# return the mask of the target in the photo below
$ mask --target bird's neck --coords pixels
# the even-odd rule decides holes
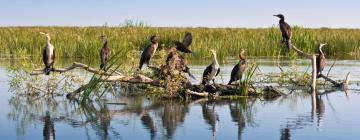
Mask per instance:
[[[108,41],[106,39],[103,44],[103,48],[108,48]]]
[[[48,37],[46,39],[47,44],[52,44],[50,43],[51,39],[52,38]]]
[[[216,54],[213,54],[212,57],[212,64],[215,65],[219,65],[216,57]]]
[[[323,52],[320,46],[318,50],[319,54],[323,54]]]
[[[242,52],[239,57],[240,57],[240,60],[245,60],[245,58]]]
[[[152,46],[156,48],[158,47],[158,43],[156,42],[152,42]]]
[[[284,17],[283,19],[282,17],[279,22],[282,23],[286,22],[285,21]]]

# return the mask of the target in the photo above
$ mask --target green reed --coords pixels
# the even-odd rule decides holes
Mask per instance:
[[[246,48],[248,56],[253,57],[263,56],[268,57],[295,56],[289,54],[285,47],[281,42],[281,33],[277,27],[253,29],[237,28],[195,28],[153,27],[135,27],[131,26],[121,27],[108,27],[104,26],[102,27],[0,27],[0,55],[9,55],[19,57],[23,57],[34,56],[41,60],[42,51],[45,45],[45,37],[38,32],[50,32],[52,38],[51,42],[56,47],[56,56],[59,58],[63,57],[72,58],[80,58],[89,61],[99,61],[99,51],[102,46],[100,35],[104,35],[108,36],[110,46],[113,52],[117,52],[124,59],[131,57],[140,58],[141,52],[145,46],[149,44],[149,36],[156,34],[161,37],[159,44],[159,50],[165,50],[174,45],[173,40],[182,40],[185,32],[188,31],[193,33],[193,43],[190,48],[195,52],[187,57],[190,59],[199,59],[210,56],[209,48],[218,50],[218,58],[223,59],[229,57],[236,57],[242,48]],[[292,44],[307,52],[315,52],[319,43],[327,43],[328,45],[323,48],[327,58],[352,59],[358,59],[360,56],[360,29],[329,29],[325,28],[317,29],[310,29],[295,26],[293,29],[293,35]]]

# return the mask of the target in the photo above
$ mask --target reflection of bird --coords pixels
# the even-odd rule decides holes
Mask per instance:
[[[154,35],[150,37],[151,44],[144,49],[142,53],[140,61],[139,68],[141,71],[142,66],[145,64],[149,65],[149,62],[151,58],[155,53],[158,46],[158,42],[157,41],[158,37],[155,35]]]
[[[54,122],[50,116],[50,115],[49,111],[46,111],[46,114],[44,118],[43,117],[44,124],[43,131],[43,135],[45,140],[53,140],[55,139],[55,135]]]
[[[144,126],[150,131],[151,139],[154,139],[156,135],[156,126],[151,116],[149,116],[151,115],[147,113],[145,114],[141,117],[141,121]]]
[[[102,35],[103,36],[99,36],[102,38],[103,42],[103,46],[100,52],[101,62],[100,68],[105,70],[105,66],[107,63],[109,59],[111,52],[111,51],[108,45],[108,40],[106,36]]]
[[[239,80],[241,80],[246,68],[246,60],[244,56],[244,52],[246,52],[242,49],[240,54],[239,55],[240,60],[239,63],[236,64],[232,70],[230,80],[228,83],[229,86],[232,82]]]
[[[236,122],[238,127],[238,139],[241,140],[242,134],[246,125],[245,120],[246,122],[243,112],[243,108],[241,107],[243,107],[240,100],[238,101],[236,101],[235,104],[229,103],[230,114],[233,122]]]
[[[214,81],[215,77],[219,74],[220,70],[219,64],[216,57],[216,51],[214,50],[210,50],[212,53],[212,63],[208,66],[206,68],[203,73],[203,74],[202,78],[203,76],[202,83],[200,84],[204,85],[208,83],[212,80],[214,84]]]
[[[184,40],[183,38],[183,42],[176,41],[175,44],[177,46],[176,49],[182,52],[187,53],[192,53],[191,49],[190,51],[189,48],[190,44],[191,46],[192,40],[192,34],[190,32],[186,32],[185,35]]]
[[[216,135],[218,131],[219,125],[219,117],[216,111],[215,110],[215,105],[214,103],[212,107],[210,107],[206,104],[203,104],[202,107],[202,112],[204,120],[211,126],[212,135],[212,139],[216,139]]]
[[[280,29],[282,33],[283,41],[284,42],[286,43],[286,47],[289,49],[291,49],[291,39],[292,33],[290,25],[285,22],[285,19],[283,15],[281,14],[277,14],[279,15],[273,15],[275,16],[279,18],[280,18],[279,25]]]
[[[50,43],[51,37],[50,39],[50,35],[49,33],[39,32],[42,34],[46,36],[46,46],[44,50],[43,51],[43,63],[44,63],[46,67],[45,68],[45,74],[48,75],[49,75],[51,70],[53,67],[53,66],[55,59],[55,51],[54,46]]]
[[[325,58],[324,54],[322,50],[322,47],[326,45],[327,44],[320,44],[320,46],[318,48],[318,52],[319,54],[316,59],[317,71],[317,75],[319,76],[323,70],[325,66],[326,62],[325,63]]]

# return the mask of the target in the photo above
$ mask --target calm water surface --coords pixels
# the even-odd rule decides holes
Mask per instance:
[[[95,101],[83,106],[68,101],[63,97],[58,97],[54,100],[48,99],[30,99],[23,96],[16,96],[9,88],[9,71],[6,65],[0,66],[0,139],[107,139],[221,139],[227,140],[234,139],[356,139],[360,139],[360,87],[358,83],[360,79],[360,61],[350,60],[348,61],[337,61],[330,74],[331,78],[339,80],[344,78],[347,72],[352,72],[352,81],[349,89],[346,93],[342,91],[331,91],[319,90],[319,93],[328,93],[316,97],[316,106],[312,106],[312,100],[308,93],[301,91],[295,92],[271,101],[266,101],[258,98],[250,99],[243,98],[234,100],[214,100],[202,99],[187,101],[164,99],[160,100],[146,97],[133,96],[129,93],[119,93],[115,96],[108,96],[106,100]],[[289,70],[290,62],[284,61],[280,63],[269,59],[258,60],[262,74],[279,73],[278,64]],[[217,82],[227,82],[231,70],[235,61],[231,61],[222,66],[221,78],[217,79]],[[205,65],[193,65],[192,70],[199,80]],[[298,70],[303,71],[307,70],[308,62],[302,61]]]

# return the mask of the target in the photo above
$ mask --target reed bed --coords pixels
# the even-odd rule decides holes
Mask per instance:
[[[224,59],[230,57],[236,57],[242,48],[246,49],[247,56],[254,57],[273,57],[292,56],[285,47],[281,42],[281,34],[277,26],[269,28],[250,29],[242,28],[185,28],[163,27],[107,27],[105,26],[101,27],[0,27],[0,56],[32,57],[41,63],[41,57],[45,44],[45,37],[38,32],[49,32],[52,38],[51,42],[56,47],[56,56],[59,58],[63,57],[68,58],[76,58],[85,59],[89,61],[99,61],[99,51],[102,46],[100,35],[106,35],[109,39],[109,44],[113,52],[118,52],[122,60],[140,58],[141,51],[149,42],[149,36],[156,34],[160,36],[159,51],[164,51],[172,45],[174,40],[182,40],[183,36],[186,31],[192,32],[193,36],[193,44],[189,47],[195,52],[186,57],[190,59],[197,60],[211,57],[209,49],[214,49],[218,50],[218,59]],[[316,29],[311,29],[299,27],[293,27],[293,32],[292,43],[301,49],[307,52],[315,52],[319,43],[327,43],[328,45],[323,48],[327,58],[340,59],[359,59],[360,55],[360,29],[330,29],[326,28]],[[163,57],[155,56],[155,59]]]

